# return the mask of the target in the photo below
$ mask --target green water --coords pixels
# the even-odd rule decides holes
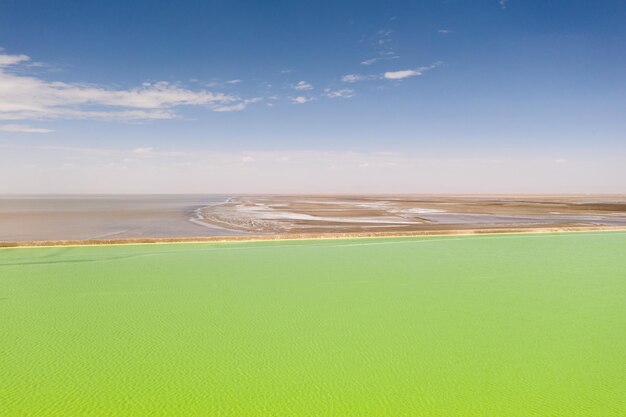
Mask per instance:
[[[0,416],[197,416],[352,417],[486,416],[503,417],[562,416],[624,417],[626,413],[626,233],[612,233],[265,242],[62,248],[0,249]]]

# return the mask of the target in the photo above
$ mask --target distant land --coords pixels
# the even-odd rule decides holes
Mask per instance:
[[[393,235],[479,231],[594,230],[626,227],[626,195],[420,195],[400,196],[278,195],[237,196],[208,195],[122,195],[0,196],[0,243],[16,242],[79,241],[114,242],[119,241],[182,240],[189,241],[198,238],[270,237],[345,235]]]

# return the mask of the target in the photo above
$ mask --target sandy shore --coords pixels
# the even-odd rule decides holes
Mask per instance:
[[[244,196],[231,199],[227,202],[202,209],[203,220],[213,225],[255,234],[302,234],[439,231],[511,228],[547,228],[613,226],[626,226],[626,196],[408,196],[359,197],[349,196]]]
[[[91,222],[80,222],[75,219],[76,212],[58,212],[69,219],[62,224],[68,231],[60,235],[61,239],[43,236],[39,237],[1,240],[0,247],[58,246],[240,241],[291,239],[322,239],[368,237],[459,235],[490,233],[530,233],[626,230],[626,196],[479,196],[475,195],[419,196],[370,196],[266,195],[233,197],[220,204],[207,205],[194,209],[193,220],[184,217],[185,213],[177,208],[154,215],[154,201],[141,202],[140,210],[130,210],[126,202],[107,211],[85,210]],[[131,229],[138,222],[146,223],[151,230],[133,235],[116,233],[76,235],[74,228],[93,223],[108,229],[119,223],[120,215]],[[14,222],[8,216],[5,220],[16,227],[32,227],[33,223],[26,216]],[[47,226],[57,226],[55,218],[47,218]],[[148,220],[142,218],[147,212]]]
[[[592,226],[579,226],[577,227],[548,227],[526,228],[503,228],[442,230],[395,232],[343,233],[322,233],[267,235],[225,236],[201,237],[167,238],[117,239],[75,240],[38,241],[22,242],[0,242],[0,248],[54,247],[89,246],[160,244],[183,243],[234,242],[246,242],[284,240],[344,239],[356,238],[415,237],[426,236],[457,236],[503,234],[569,233],[584,232],[615,232],[626,231],[626,227]]]

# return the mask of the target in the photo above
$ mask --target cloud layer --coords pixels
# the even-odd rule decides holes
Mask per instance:
[[[231,112],[242,111],[252,104],[264,98],[242,98],[233,93],[222,93],[201,89],[190,89],[175,83],[162,81],[153,83],[145,82],[139,86],[123,89],[85,83],[52,81],[28,72],[35,65],[27,55],[9,55],[0,50],[0,120],[11,121],[66,119],[80,119],[118,121],[143,121],[179,118],[181,113],[177,108],[189,106],[200,106],[215,112]],[[314,86],[307,81],[301,80],[287,86],[298,93],[293,96],[288,95],[281,97],[293,104],[300,105],[315,100],[354,97],[354,89],[340,88],[324,88],[317,94],[313,94]],[[348,74],[341,77],[341,82],[350,83],[369,81],[399,80],[420,75],[439,64],[434,64],[430,66],[371,74]],[[373,46],[384,49],[377,51],[377,57],[367,60],[361,64],[370,65],[379,61],[399,58],[388,44],[391,40],[391,30],[382,30],[377,32],[372,41]],[[32,133],[47,133],[52,130],[41,128],[33,128],[18,124],[6,124],[0,131]],[[240,79],[200,84],[194,79],[195,83],[209,88],[219,86],[229,89],[241,83]],[[271,83],[263,82],[265,90],[260,93],[268,99],[271,108],[279,97],[270,91]]]
[[[0,125],[0,131],[6,132],[19,133],[49,133],[53,131],[53,130],[45,128],[40,128],[23,125],[15,124],[8,124],[4,125]]]
[[[87,84],[50,81],[32,76],[21,75],[11,71],[17,66],[31,60],[27,55],[9,55],[0,53],[0,120],[49,119],[79,119],[132,120],[169,119],[177,117],[174,108],[178,106],[205,106],[214,111],[235,111],[242,110],[253,101],[243,100],[236,96],[202,90],[195,91],[167,82],[145,83],[138,87],[127,89],[117,89]]]
[[[397,80],[411,77],[415,76],[422,75],[422,72],[418,70],[401,70],[399,71],[393,71],[385,72],[383,76],[384,76],[385,79],[393,80]]]
[[[312,90],[313,88],[313,86],[309,83],[303,80],[301,81],[299,81],[293,88],[296,90],[301,91]]]
[[[355,83],[360,81],[375,80],[398,80],[423,75],[427,71],[435,68],[441,65],[440,61],[431,65],[412,69],[392,71],[387,71],[381,74],[371,74],[367,75],[357,74],[348,74],[341,77],[341,81],[347,83]]]
[[[292,102],[296,104],[303,104],[311,101],[314,100],[313,98],[309,97],[302,96],[292,97]]]

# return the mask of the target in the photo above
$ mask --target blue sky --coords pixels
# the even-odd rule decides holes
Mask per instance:
[[[626,138],[626,1],[493,0],[471,1],[150,1],[5,1],[0,4],[0,164],[0,175],[20,173],[18,180],[0,184],[0,192],[570,192],[625,192]]]

